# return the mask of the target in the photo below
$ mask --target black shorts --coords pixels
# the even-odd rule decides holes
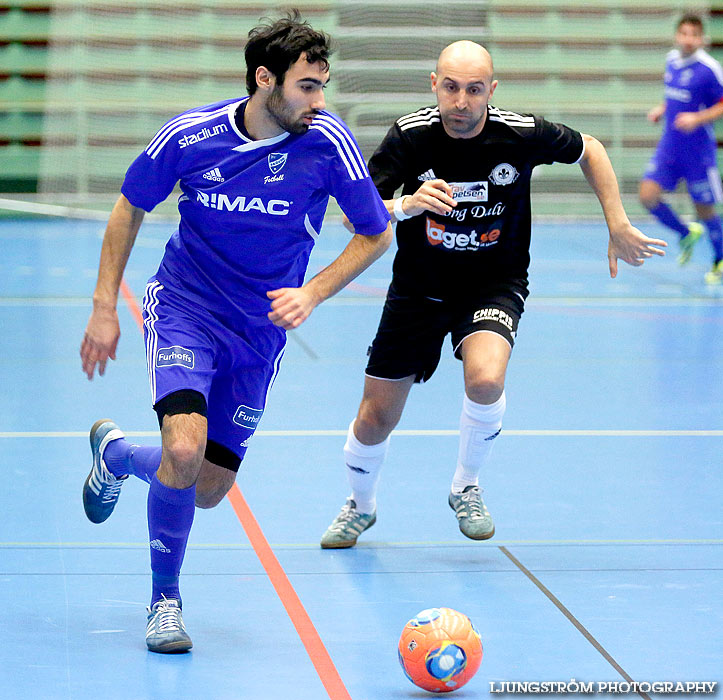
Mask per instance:
[[[461,360],[460,345],[466,337],[479,332],[493,332],[499,334],[513,347],[519,321],[524,310],[526,291],[515,285],[502,285],[479,297],[471,304],[458,301],[441,301],[423,297],[399,296],[391,287],[388,293],[375,339],[369,348],[366,375],[375,378],[397,380],[413,375],[418,383],[426,381],[432,376],[438,365],[445,336],[450,333],[455,357]]]

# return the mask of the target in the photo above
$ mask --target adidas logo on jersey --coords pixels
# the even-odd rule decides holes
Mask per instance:
[[[159,551],[163,553],[171,553],[171,550],[165,546],[163,542],[159,539],[155,539],[150,542],[150,547]]]
[[[430,169],[418,176],[418,180],[423,182],[425,181],[429,181],[437,179],[432,169]]]
[[[206,172],[208,173],[203,174],[203,178],[214,181],[219,182],[223,182],[225,181],[220,172],[219,168],[214,168],[213,170]]]

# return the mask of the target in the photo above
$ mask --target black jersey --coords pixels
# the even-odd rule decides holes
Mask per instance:
[[[445,216],[428,211],[397,224],[398,251],[394,261],[393,282],[397,293],[447,299],[474,296],[500,283],[519,285],[522,295],[527,296],[527,276],[531,230],[530,179],[535,165],[557,162],[576,163],[584,152],[581,134],[561,124],[552,123],[533,115],[523,115],[490,106],[482,133],[471,139],[452,138],[443,130],[438,107],[429,107],[397,119],[369,161],[369,171],[383,200],[391,199],[401,185],[403,194],[413,194],[424,180],[443,179],[452,187],[457,207]]]

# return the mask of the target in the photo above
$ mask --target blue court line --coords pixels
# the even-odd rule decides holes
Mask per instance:
[[[359,542],[355,547],[367,549],[400,549],[433,548],[443,547],[448,548],[471,548],[508,546],[547,547],[608,546],[672,546],[677,547],[723,545],[723,539],[576,539],[564,540],[554,539],[510,540],[498,540],[494,543],[477,543],[473,545],[458,540],[440,541],[388,541],[383,543]],[[127,549],[147,549],[147,542],[20,542],[0,542],[0,549],[30,548],[45,549],[105,549],[110,548]],[[251,544],[235,543],[190,543],[187,549],[210,550],[253,550]],[[270,543],[274,549],[319,549],[318,542],[312,543]]]

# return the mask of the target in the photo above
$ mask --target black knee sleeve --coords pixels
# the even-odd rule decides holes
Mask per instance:
[[[205,397],[197,391],[184,389],[171,393],[156,403],[153,407],[158,417],[159,426],[162,427],[163,417],[167,415],[187,414],[196,413],[205,417],[207,416],[207,405]]]
[[[238,472],[241,462],[241,458],[225,446],[212,440],[208,440],[205,453],[205,459],[216,465],[230,470],[234,472]]]
[[[154,405],[160,426],[162,427],[163,417],[167,415],[188,414],[195,413],[207,417],[207,404],[204,395],[194,390],[179,390],[168,395]],[[237,473],[240,466],[241,458],[225,446],[212,440],[208,440],[204,457],[213,464]]]

